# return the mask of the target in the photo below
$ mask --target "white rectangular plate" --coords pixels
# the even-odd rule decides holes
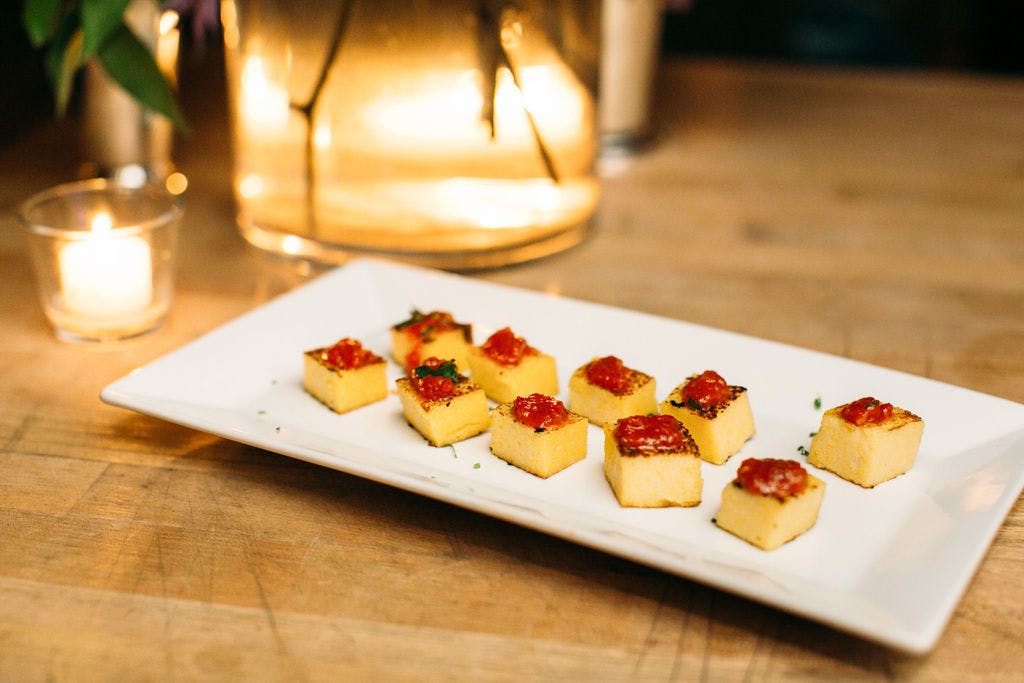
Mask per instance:
[[[118,380],[102,391],[104,401],[227,438],[405,489],[586,545],[793,612],[906,651],[922,652],[932,648],[998,528],[1024,485],[1024,405],[921,378],[832,356],[664,318],[495,285],[448,274],[368,260],[352,262],[241,317]],[[621,509],[603,477],[602,433],[591,425],[587,458],[545,481],[507,464],[490,454],[486,433],[448,448],[432,448],[404,422],[396,396],[345,415],[335,415],[302,390],[302,352],[350,336],[387,356],[390,326],[408,317],[411,308],[448,310],[459,320],[472,323],[477,344],[506,324],[536,347],[557,357],[564,400],[569,373],[595,356],[618,355],[627,365],[656,376],[659,400],[688,375],[710,368],[748,389],[758,434],[725,466],[703,465],[704,501],[696,508]],[[815,397],[828,407],[870,394],[917,413],[926,425],[917,461],[909,473],[869,491],[811,467],[828,485],[818,522],[810,531],[773,552],[762,552],[713,525],[722,490],[744,457],[804,458],[797,452],[820,423]],[[389,379],[400,377],[400,368],[390,363]]]

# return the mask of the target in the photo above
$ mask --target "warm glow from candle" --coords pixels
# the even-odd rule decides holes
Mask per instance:
[[[261,195],[264,190],[264,185],[261,177],[254,174],[249,174],[242,178],[238,184],[238,191],[241,196],[247,199],[250,199]]]
[[[109,213],[101,211],[94,216],[89,229],[95,234],[104,236],[112,230],[112,219]]]
[[[231,0],[222,0],[220,15],[223,34],[226,48],[233,50],[238,49],[239,41],[238,12],[235,3]]]
[[[314,143],[318,149],[325,150],[329,149],[332,141],[332,133],[330,128],[327,124],[322,124],[317,126],[314,133]]]
[[[446,72],[422,78],[420,92],[405,97],[379,100],[372,103],[365,112],[364,123],[371,130],[375,131],[382,141],[391,140],[393,144],[406,145],[410,140],[425,144],[433,141],[440,147],[455,138],[473,138],[482,123],[479,116],[482,104],[482,97],[471,70],[454,79]]]
[[[177,59],[179,48],[178,13],[172,10],[167,10],[160,15],[158,26],[158,33],[155,54],[157,63],[161,71],[173,85],[177,83]]]
[[[247,126],[252,132],[263,132],[285,129],[289,116],[289,98],[287,90],[268,78],[262,58],[258,55],[252,55],[246,58],[241,75],[241,115]]]
[[[439,72],[430,77],[424,77],[419,92],[408,96],[377,101],[365,111],[364,125],[375,134],[376,144],[386,147],[414,145],[412,152],[451,153],[453,145],[475,146],[486,126],[480,115],[484,99],[474,70],[453,75],[449,72]],[[503,68],[498,72],[494,116],[497,136],[501,142],[514,145],[530,146],[534,145],[534,134],[524,110],[528,109],[547,137],[553,139],[571,138],[582,134],[585,112],[571,75],[548,65],[521,68],[520,79],[526,94],[517,87],[509,71]]]
[[[294,235],[287,235],[282,241],[282,249],[286,254],[293,255],[300,253],[302,247],[302,243],[300,238]]]
[[[178,13],[173,10],[167,10],[161,14],[159,21],[159,33],[162,35],[167,35],[173,30],[177,28],[179,17]]]
[[[114,318],[139,313],[149,306],[153,298],[152,279],[152,255],[148,242],[138,236],[118,236],[113,233],[113,218],[108,212],[99,212],[92,218],[88,237],[65,244],[59,252],[59,269],[64,306],[69,313],[95,318]]]
[[[536,180],[517,191],[511,191],[500,182],[487,183],[468,181],[464,179],[451,179],[437,184],[436,193],[431,199],[444,219],[459,222],[473,221],[487,228],[500,228],[509,225],[529,225],[542,219],[546,212],[556,210],[560,201],[560,193],[546,180]]]
[[[596,129],[590,53],[576,53],[569,62],[553,29],[565,19],[562,15],[519,10],[516,4],[439,3],[431,8],[417,3],[370,3],[347,15],[337,11],[300,13],[272,4],[221,2],[235,129],[234,187],[240,228],[252,244],[283,255],[318,253],[318,258],[332,259],[346,249],[420,254],[516,250],[571,233],[580,234],[597,201],[598,186],[593,171]],[[333,50],[331,26],[345,17],[340,44]],[[598,48],[588,37],[577,45]]]
[[[167,191],[174,195],[180,195],[184,193],[188,186],[188,179],[182,172],[173,172],[166,178],[165,185]]]
[[[585,112],[576,80],[564,66],[546,65],[522,68],[521,72],[522,92],[514,85],[510,74],[498,90],[498,113],[520,112],[516,119],[522,124],[526,122],[522,113],[524,104],[543,128],[546,137],[557,139],[578,136],[584,124]],[[506,103],[503,98],[508,98],[512,101]]]

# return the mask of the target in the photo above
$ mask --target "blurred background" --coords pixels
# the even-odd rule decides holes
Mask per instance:
[[[669,0],[663,39],[663,52],[681,55],[698,54],[830,64],[896,67],[957,69],[1016,74],[1024,73],[1024,40],[1020,39],[1024,20],[1024,3],[1019,0],[765,0],[757,3],[738,0]]]
[[[1020,39],[1024,21],[1024,3],[1020,0],[762,0],[754,3],[741,0],[668,0],[661,47],[662,54],[680,57],[695,56],[784,61],[810,64],[888,68],[961,70],[1016,76],[1024,74],[1024,40]],[[30,49],[20,24],[20,2],[0,2],[0,101],[0,146],[23,128],[51,114],[51,103],[40,56]]]

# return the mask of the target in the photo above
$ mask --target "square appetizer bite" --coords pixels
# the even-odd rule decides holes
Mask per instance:
[[[357,339],[343,338],[331,346],[306,351],[303,356],[303,387],[309,393],[334,411],[342,413],[385,399],[387,395],[386,360],[365,348]]]
[[[470,324],[456,322],[450,313],[442,311],[433,311],[425,313],[413,309],[409,318],[391,327],[391,347],[392,357],[408,372],[423,364],[424,360],[431,357],[453,359],[459,372],[468,370],[468,354],[472,341],[472,328]]]
[[[906,410],[880,401],[872,397],[866,397],[829,409],[822,416],[820,427],[811,440],[808,458],[810,464],[830,471],[867,489],[909,471],[915,461],[924,429],[923,419]]]
[[[490,417],[486,398],[482,389],[463,375],[458,374],[454,360],[443,360],[431,357],[425,360],[423,364],[414,368],[409,376],[397,379],[397,390],[405,419],[433,446],[446,446],[479,434],[487,430],[490,424]]]
[[[494,455],[513,465],[542,478],[546,478],[585,458],[587,453],[588,421],[582,416],[567,410],[560,400],[544,394],[535,393],[497,406],[492,414],[490,449]]]
[[[625,366],[621,360],[613,355],[594,359],[577,369],[569,379],[570,409],[586,417],[591,422],[599,426],[615,422],[624,417],[658,412],[658,407],[655,392],[655,379],[651,376]]]
[[[519,397],[537,393],[551,395],[559,393],[555,358],[528,345],[525,339],[514,334],[508,326],[492,334],[482,345],[469,347],[468,361],[473,380],[482,387],[489,398],[499,403],[507,403]]]
[[[696,506],[701,502],[702,490],[701,460],[695,443],[683,425],[671,415],[634,415],[604,426],[604,474],[622,507],[639,507]]]
[[[672,415],[681,421],[696,441],[702,458],[709,463],[721,465],[740,450],[755,433],[754,421],[747,391],[744,387],[730,385],[715,371],[707,370],[700,374],[692,376],[673,390],[660,405],[660,412]]]
[[[719,527],[763,550],[773,550],[810,529],[816,522],[825,491],[824,482],[810,474],[797,462],[792,460],[747,458],[739,467],[736,478],[723,489],[721,507],[714,521]]]

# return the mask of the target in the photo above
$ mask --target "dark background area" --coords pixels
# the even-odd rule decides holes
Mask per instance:
[[[960,70],[1018,76],[1024,74],[1024,0],[670,0],[663,33],[662,52],[675,56],[697,55],[835,65]],[[42,57],[31,49],[20,25],[21,2],[1,2],[0,7],[0,146],[26,126],[51,115],[51,98],[42,66]]]
[[[1020,75],[1024,72],[1024,0],[694,0],[669,2],[684,8],[667,12],[662,51],[676,55],[697,54],[821,64],[864,65],[882,67],[954,69]]]

